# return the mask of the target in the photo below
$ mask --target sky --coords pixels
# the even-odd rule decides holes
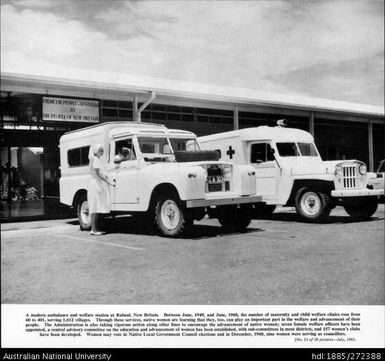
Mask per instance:
[[[118,77],[122,75],[146,79],[163,79],[249,89],[280,94],[300,95],[374,105],[384,106],[384,2],[380,0],[260,1],[203,0],[197,1],[168,0],[163,1],[87,0],[1,0],[1,67],[3,72],[53,76],[70,72],[80,77],[88,72],[100,78],[105,73]]]

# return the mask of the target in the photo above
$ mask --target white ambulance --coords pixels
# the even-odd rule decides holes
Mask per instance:
[[[252,204],[261,201],[262,197],[256,195],[256,180],[254,167],[247,165],[234,165],[230,162],[219,161],[216,152],[200,151],[195,134],[186,131],[169,129],[161,125],[130,122],[113,122],[99,124],[64,134],[60,140],[61,175],[60,184],[60,202],[77,209],[81,229],[85,230],[90,228],[90,216],[88,211],[87,190],[91,178],[88,157],[90,146],[98,142],[104,146],[104,160],[108,177],[116,182],[116,186],[110,188],[112,199],[112,212],[128,212],[144,221],[150,220],[161,234],[167,236],[177,236],[196,220],[202,219],[206,214],[213,218],[218,218],[222,226],[228,230],[241,231],[247,228],[251,220],[250,209]]]
[[[367,172],[366,165],[362,162],[355,160],[322,161],[311,134],[303,130],[286,128],[282,126],[273,127],[265,126],[250,128],[220,133],[197,138],[201,148],[219,151],[221,161],[231,161],[238,165],[251,165],[255,170],[257,179],[256,186],[257,195],[263,196],[263,207],[256,205],[255,214],[272,213],[276,206],[295,206],[298,214],[306,221],[321,221],[327,218],[334,207],[339,204],[343,206],[349,215],[357,219],[366,219],[373,215],[378,205],[378,198],[384,191],[380,189],[368,189],[368,179],[376,175]]]

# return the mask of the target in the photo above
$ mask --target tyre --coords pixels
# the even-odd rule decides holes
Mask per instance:
[[[156,203],[155,210],[155,225],[156,229],[160,235],[168,237],[175,237],[180,235],[190,227],[192,223],[186,216],[186,212],[178,196],[174,195],[170,195],[161,197]]]
[[[83,231],[87,231],[91,230],[91,218],[90,216],[88,203],[86,194],[85,194],[81,196],[80,197],[77,204],[77,212],[80,229]]]
[[[250,223],[252,218],[251,213],[249,209],[241,208],[236,208],[230,207],[232,208],[227,208],[220,212],[218,219],[223,229],[227,232],[242,232],[246,230]]]
[[[346,212],[353,218],[357,220],[364,220],[368,219],[376,212],[378,205],[378,198],[376,197],[368,197],[361,202],[353,204],[345,204],[344,207]]]
[[[299,189],[296,195],[295,200],[296,211],[303,220],[309,222],[320,222],[325,220],[329,215],[331,211],[332,207],[332,203],[329,195],[321,191],[314,189],[306,187]]]

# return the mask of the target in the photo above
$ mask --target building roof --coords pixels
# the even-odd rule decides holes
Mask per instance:
[[[44,94],[82,96],[100,98],[104,96],[120,95],[126,98],[135,94],[145,99],[146,93],[154,91],[158,99],[166,99],[196,102],[208,106],[212,103],[227,105],[263,106],[296,109],[314,111],[339,112],[350,114],[377,116],[384,117],[384,107],[371,105],[293,95],[285,95],[258,91],[250,89],[218,86],[205,84],[153,78],[135,77],[124,74],[108,72],[85,71],[80,74],[70,72],[63,74],[59,73],[57,77],[38,75],[31,75],[1,72],[1,78],[2,90],[10,89],[23,91],[40,92]]]

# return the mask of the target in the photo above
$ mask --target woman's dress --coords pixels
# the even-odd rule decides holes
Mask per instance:
[[[88,188],[88,192],[87,197],[88,197],[89,213],[108,213],[111,211],[110,192],[108,184],[103,180],[99,177],[96,170],[98,169],[100,173],[104,174],[105,170],[103,165],[99,158],[95,156],[91,161],[90,167],[91,171],[91,180]]]

